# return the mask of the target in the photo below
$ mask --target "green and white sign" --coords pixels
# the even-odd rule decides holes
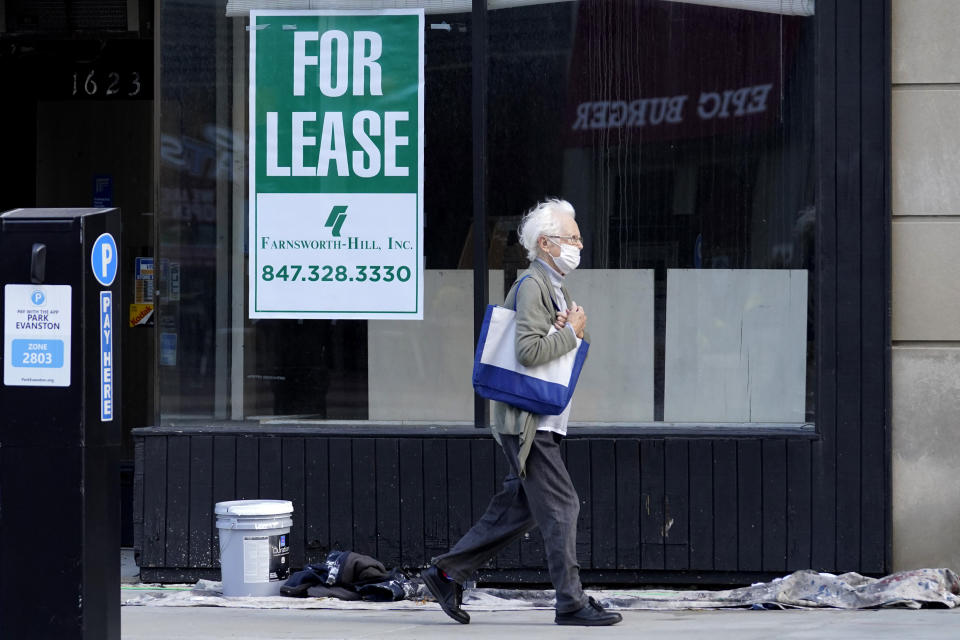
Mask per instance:
[[[249,274],[250,318],[385,319],[423,319],[423,105],[424,17],[421,9],[368,11],[250,11],[250,214]]]

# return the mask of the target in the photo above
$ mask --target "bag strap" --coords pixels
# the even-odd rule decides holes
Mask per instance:
[[[524,280],[531,277],[529,273],[516,282],[516,286],[515,284],[514,301],[513,310],[516,311],[517,305],[517,300],[519,292],[520,286]]]
[[[520,286],[525,279],[530,278],[533,274],[527,274],[518,280],[515,285],[513,310],[516,311],[517,303],[519,292]],[[560,310],[552,294],[548,294],[552,304],[557,312]]]

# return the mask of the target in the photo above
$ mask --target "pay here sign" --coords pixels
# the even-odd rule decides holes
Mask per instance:
[[[379,319],[421,319],[423,310],[423,101],[424,19],[422,10],[349,11],[276,11],[250,11],[250,190],[249,281],[251,318]]]

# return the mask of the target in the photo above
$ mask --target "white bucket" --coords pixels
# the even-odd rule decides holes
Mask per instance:
[[[278,595],[290,572],[288,536],[292,525],[292,502],[284,500],[238,500],[216,503],[215,510],[217,518],[216,525],[219,531],[222,584],[224,596],[267,596]]]

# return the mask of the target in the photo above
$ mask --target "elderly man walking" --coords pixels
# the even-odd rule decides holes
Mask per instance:
[[[621,614],[607,611],[593,598],[583,594],[576,555],[576,533],[580,502],[560,453],[560,442],[566,434],[570,403],[560,415],[536,415],[500,402],[493,402],[493,433],[509,463],[510,470],[499,493],[494,496],[484,514],[450,551],[433,559],[433,565],[420,574],[442,608],[453,619],[466,625],[471,619],[462,608],[462,584],[489,558],[537,526],[542,533],[549,573],[556,592],[556,624],[598,626],[617,624]],[[531,209],[522,220],[518,235],[531,263],[512,286],[503,306],[516,308],[516,352],[518,361],[525,366],[538,366],[577,348],[577,338],[588,340],[585,311],[572,300],[564,284],[564,277],[579,266],[582,239],[573,207],[564,200],[550,199]]]

